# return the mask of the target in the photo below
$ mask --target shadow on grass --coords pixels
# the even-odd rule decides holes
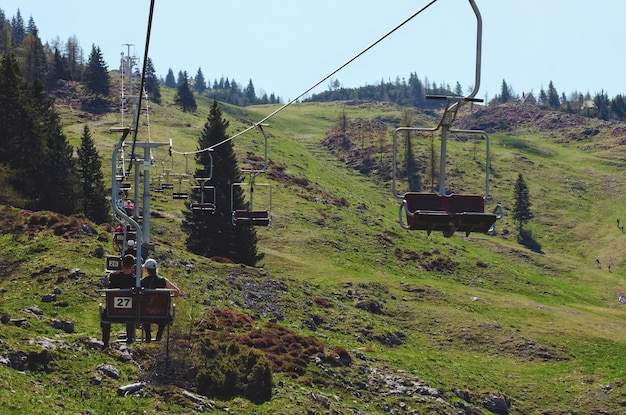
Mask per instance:
[[[539,253],[543,253],[541,245],[533,238],[532,231],[522,231],[518,234],[517,239],[518,243],[535,252]]]

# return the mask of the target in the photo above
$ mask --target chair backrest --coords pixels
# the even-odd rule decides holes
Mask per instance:
[[[476,213],[484,213],[484,200],[482,196],[478,195],[470,195],[454,194],[447,197],[448,199],[448,211],[455,213],[471,212]]]
[[[404,199],[407,203],[408,209],[411,212],[415,212],[419,210],[438,211],[442,210],[442,198],[440,195],[433,193],[409,192],[404,195]]]
[[[106,260],[105,269],[107,272],[111,272],[120,271],[122,268],[122,258],[118,256],[106,256]]]
[[[107,318],[118,320],[125,319],[133,321],[139,318],[139,321],[158,319],[165,319],[169,317],[170,313],[171,296],[169,290],[149,289],[143,290],[141,294],[135,294],[132,289],[121,289],[117,290],[105,290]]]
[[[232,216],[232,220],[234,225],[240,224],[261,225],[265,226],[269,225],[271,220],[270,216],[269,211],[265,210],[234,210]]]

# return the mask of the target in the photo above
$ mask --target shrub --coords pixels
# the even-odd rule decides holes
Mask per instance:
[[[216,342],[206,338],[201,341],[200,354],[200,366],[196,379],[198,392],[207,396],[212,396],[219,399],[228,400],[238,396],[244,397],[255,403],[261,403],[271,399],[272,387],[272,375],[269,362],[262,353],[252,348],[232,342]]]

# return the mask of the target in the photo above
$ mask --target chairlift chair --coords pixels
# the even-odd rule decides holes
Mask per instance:
[[[206,212],[215,213],[216,205],[216,191],[214,186],[207,186],[206,182],[210,180],[210,177],[196,177],[195,180],[200,184],[193,188],[198,191],[200,196],[200,202],[191,203],[189,207],[192,211],[197,212]],[[212,198],[206,194],[209,192],[212,194]]]
[[[235,226],[241,225],[264,226],[269,226],[272,221],[271,213],[272,195],[272,186],[268,183],[255,183],[254,174],[252,174],[249,186],[250,192],[249,209],[236,209],[234,197],[236,187],[242,187],[247,184],[242,182],[231,184],[231,198],[232,224]],[[269,205],[267,209],[255,209],[254,198],[255,186],[267,186],[269,189]]]
[[[112,323],[135,324],[136,327],[140,324],[164,323],[168,325],[167,335],[169,341],[169,326],[174,322],[176,311],[176,306],[172,301],[175,290],[163,288],[155,289],[148,289],[140,287],[126,289],[106,289],[100,290],[100,294],[104,298],[105,306],[101,303],[99,304],[100,318],[102,323]]]
[[[185,200],[189,198],[189,194],[187,191],[183,191],[182,188],[182,182],[187,180],[185,175],[181,175],[179,178],[179,182],[178,191],[174,192],[172,192],[172,198],[175,199],[179,199],[177,200],[183,199]]]
[[[456,130],[451,128],[461,106],[468,102],[481,102],[482,100],[475,98],[480,85],[480,71],[482,28],[482,20],[478,9],[474,1],[469,0],[477,20],[477,29],[475,82],[473,91],[466,97],[450,96],[427,96],[428,99],[442,99],[446,102],[439,124],[433,128],[401,127],[394,130],[393,135],[393,193],[401,202],[399,213],[399,223],[403,228],[413,230],[425,230],[430,234],[434,230],[441,231],[445,237],[450,237],[457,231],[464,232],[467,236],[472,232],[486,233],[490,230],[497,219],[501,216],[495,213],[484,212],[484,202],[489,196],[489,172],[490,168],[489,137],[486,132],[478,130]],[[440,171],[439,178],[439,194],[409,191],[401,195],[398,191],[396,186],[397,178],[397,135],[401,131],[441,131]],[[449,132],[455,133],[476,134],[486,137],[486,169],[485,192],[484,196],[472,194],[446,194],[445,185],[446,153],[447,136]]]
[[[255,125],[262,134],[264,139],[264,156],[262,169],[245,169],[241,172],[250,174],[249,185],[249,198],[248,209],[241,209],[235,206],[235,188],[247,185],[243,182],[235,183],[231,184],[231,198],[232,224],[235,226],[241,225],[248,226],[269,226],[272,221],[271,213],[272,197],[272,186],[268,183],[256,183],[256,176],[266,172],[268,163],[268,136],[263,127],[268,125],[260,123]],[[255,195],[254,191],[256,186],[267,186],[269,189],[269,199],[267,205],[267,209],[255,209]]]

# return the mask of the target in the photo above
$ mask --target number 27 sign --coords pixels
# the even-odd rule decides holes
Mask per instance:
[[[132,297],[114,297],[114,301],[113,304],[114,308],[127,309],[131,309],[133,305]]]

